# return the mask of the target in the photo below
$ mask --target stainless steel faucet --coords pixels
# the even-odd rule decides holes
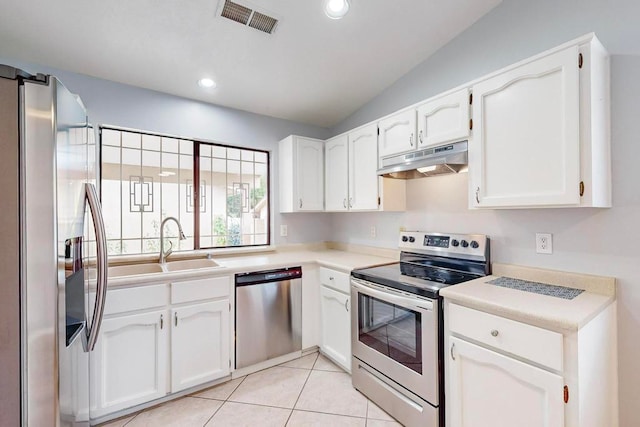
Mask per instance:
[[[181,225],[178,220],[174,217],[166,217],[162,222],[160,228],[160,248],[159,263],[164,265],[166,258],[170,256],[172,252],[172,243],[173,242],[169,241],[169,248],[165,253],[164,248],[164,231],[165,225],[168,221],[172,220],[177,224],[179,232],[179,240],[186,240],[186,237],[183,232]]]

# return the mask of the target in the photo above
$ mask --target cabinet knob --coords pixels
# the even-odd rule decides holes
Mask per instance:
[[[450,354],[452,359],[453,360],[455,361],[456,359],[454,355],[454,351],[455,343],[452,343],[450,350]]]
[[[495,330],[493,330],[490,332],[493,337],[497,337],[499,335],[499,331],[494,329]]]
[[[419,141],[422,145],[423,141],[423,133],[422,129],[419,133]]]
[[[302,208],[303,204],[303,202],[301,198],[299,200],[299,208]]]
[[[413,138],[414,134],[412,132],[410,135],[409,141],[412,148],[414,144],[413,143]]]
[[[334,277],[329,277],[329,280],[332,281],[334,280]]]
[[[479,195],[480,187],[477,187],[475,194],[475,198],[477,203],[479,203]]]
[[[352,208],[353,206],[353,198],[349,198],[349,208]]]
[[[175,312],[174,317],[174,323],[177,328],[178,325],[178,314],[179,313]]]
[[[343,207],[346,208],[347,208],[347,200],[345,197],[343,200]]]
[[[346,299],[345,302],[345,309],[348,313],[349,311],[349,306],[348,308],[349,300],[350,299]]]
[[[163,329],[164,321],[163,316],[161,313],[160,320],[160,328]]]

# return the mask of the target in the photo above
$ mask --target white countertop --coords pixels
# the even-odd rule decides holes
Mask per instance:
[[[132,276],[109,278],[109,288],[164,282],[186,280],[211,276],[230,275],[242,272],[250,272],[309,264],[314,264],[345,272],[349,272],[354,269],[395,262],[398,258],[332,249],[308,249],[302,248],[298,250],[289,250],[257,253],[232,256],[225,255],[212,258],[220,267],[174,272],[143,274]]]
[[[615,279],[606,277],[591,276],[525,267],[493,264],[493,275],[441,289],[440,293],[445,299],[465,306],[526,323],[560,332],[577,331],[615,300]],[[554,285],[586,289],[583,293],[571,300],[502,287],[486,283],[498,277],[511,277]]]

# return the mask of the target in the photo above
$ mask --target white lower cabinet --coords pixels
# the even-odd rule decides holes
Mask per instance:
[[[321,279],[320,300],[322,324],[321,341],[320,349],[323,353],[348,372],[351,372],[351,322],[349,284],[349,278],[347,274],[324,268],[321,268],[320,275]]]
[[[92,396],[92,416],[98,417],[156,399],[165,396],[168,390],[167,366],[168,358],[168,314],[165,310],[126,315],[103,320],[99,337],[94,351],[91,355],[91,380],[94,386]]]
[[[171,347],[171,378],[171,391],[175,392],[226,376],[230,373],[229,350],[229,339],[230,331],[229,316],[230,312],[229,299],[201,304],[195,304],[173,309],[171,313],[172,326]]]
[[[613,302],[591,320],[576,330],[552,330],[453,303],[444,297],[446,427],[589,427],[618,426],[617,397],[617,357],[616,306]]]
[[[232,285],[230,277],[224,276],[172,283],[163,283],[115,289],[108,291],[103,320],[95,351],[90,353],[91,417],[96,419],[164,397],[169,394],[177,392],[227,376],[230,372],[231,347]]]
[[[450,341],[452,359],[449,373],[450,395],[446,401],[450,408],[451,419],[447,425],[463,427],[483,426],[502,427],[555,427],[564,425],[563,379],[560,375],[549,372],[471,343],[464,340],[452,337]]]

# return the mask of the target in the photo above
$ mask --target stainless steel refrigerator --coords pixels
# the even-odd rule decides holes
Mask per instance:
[[[2,218],[0,222],[0,364],[0,426],[26,426],[37,427],[90,425],[89,359],[98,336],[106,294],[107,262],[105,234],[97,191],[97,159],[95,142],[82,101],[70,92],[53,76],[32,75],[11,67],[0,65],[0,170]]]

